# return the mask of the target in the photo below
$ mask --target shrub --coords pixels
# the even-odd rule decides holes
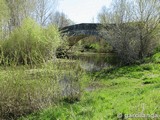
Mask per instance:
[[[66,77],[66,75],[56,73],[55,71],[47,70],[38,70],[34,69],[36,70],[28,70],[22,71],[24,70],[8,71],[6,72],[7,76],[0,77],[1,79],[0,92],[0,119],[14,119],[24,115],[30,114],[37,111],[53,105],[63,100],[67,102],[74,102],[80,99],[80,92],[78,86],[79,82],[74,80],[73,76],[71,77]],[[66,85],[61,82],[66,82]],[[64,84],[64,88],[62,88],[63,86]]]
[[[25,66],[11,67],[1,67],[0,78],[0,120],[4,119],[8,120],[15,119],[24,115],[24,116],[51,106],[57,105],[60,101],[73,103],[80,99],[81,95],[80,85],[81,77],[82,72],[78,65],[78,62],[74,61],[75,62],[68,60],[69,61],[61,60],[54,61],[50,62],[48,62],[40,66],[34,66],[34,69],[30,69]]]
[[[8,39],[3,42],[1,46],[1,63],[9,65],[14,64],[38,64],[42,62],[46,61],[52,58],[53,58],[55,50],[59,44],[60,40],[60,36],[57,29],[53,26],[49,26],[48,28],[44,29],[31,19],[27,18],[29,19],[24,20],[22,26],[21,26],[13,31]]]
[[[157,53],[152,56],[152,61],[156,63],[160,63],[160,53]]]
[[[23,68],[22,70],[10,71],[6,71],[6,75],[1,76],[0,95],[0,119],[5,119],[9,120],[10,119],[14,119],[23,115],[25,115],[41,109],[53,104],[56,100],[55,92],[58,90],[56,86],[56,80],[58,79],[52,79],[46,76],[50,74],[46,71],[42,71],[38,70],[37,73],[35,69],[35,71],[23,71]],[[57,76],[54,73],[53,72],[52,74],[53,78]],[[45,77],[41,72],[45,73]],[[42,75],[41,76],[41,79],[38,74]]]

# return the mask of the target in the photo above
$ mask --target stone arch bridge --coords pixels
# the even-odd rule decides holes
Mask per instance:
[[[90,36],[94,36],[98,38],[103,38],[101,34],[100,33],[100,29],[101,29],[103,25],[98,23],[80,23],[82,24],[77,24],[69,26],[64,27],[60,29],[60,33],[61,31],[62,36],[65,35],[69,37],[69,41],[72,42],[73,45],[78,42],[78,41],[82,39]]]
[[[64,53],[58,52],[58,56],[65,56],[65,55],[67,52],[69,50],[79,41],[82,39],[86,38],[87,37],[93,36],[96,37],[96,40],[105,39],[102,34],[106,34],[104,35],[108,34],[104,31],[106,30],[102,31],[102,28],[106,28],[104,29],[108,28],[107,29],[114,26],[115,25],[107,25],[105,26],[101,24],[97,23],[80,23],[82,24],[77,24],[69,26],[64,27],[59,29],[59,32],[60,30],[62,36],[66,36],[70,39],[68,39],[69,45],[70,47],[66,50],[64,51],[62,50]],[[61,51],[61,49],[60,47],[59,51]]]

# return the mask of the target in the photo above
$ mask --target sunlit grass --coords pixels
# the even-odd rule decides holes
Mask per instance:
[[[157,63],[157,57],[155,62],[154,60],[140,65],[127,66],[123,67],[114,69],[110,71],[102,70],[102,71],[90,74],[85,74],[82,78],[83,93],[80,101],[76,102],[72,104],[62,102],[53,107],[50,107],[40,112],[31,115],[25,118],[21,118],[21,120],[36,120],[34,119],[41,120],[80,120],[117,120],[117,115],[122,114],[124,116],[138,114],[138,115],[143,114],[147,115],[147,114],[151,115],[156,114],[160,115],[160,107],[159,102],[160,98],[159,93],[160,95],[160,74],[159,76],[160,68],[160,64]],[[137,118],[136,119],[140,120],[145,118]],[[154,119],[152,118],[146,118],[147,119]]]

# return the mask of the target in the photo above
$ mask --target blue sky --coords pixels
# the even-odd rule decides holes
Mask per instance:
[[[96,22],[97,16],[97,15],[100,11],[103,6],[107,6],[108,7],[111,3],[112,0],[59,0],[58,11],[63,12],[67,15],[67,17],[74,21],[76,23],[89,23],[94,21],[95,22]]]

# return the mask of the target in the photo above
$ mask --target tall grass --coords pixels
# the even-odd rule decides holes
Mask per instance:
[[[9,67],[3,67],[0,71],[0,104],[0,119],[5,119],[7,120],[11,119],[15,119],[23,115],[26,115],[42,109],[46,108],[50,106],[53,106],[61,101],[72,102],[73,102],[80,99],[80,76],[75,70],[79,71],[80,69],[77,68],[77,63],[68,61],[68,64],[72,64],[74,66],[70,66],[65,63],[57,61],[56,61],[43,65],[40,67],[36,67],[32,69],[25,67],[15,67],[17,68]],[[6,70],[1,70],[4,68]]]

